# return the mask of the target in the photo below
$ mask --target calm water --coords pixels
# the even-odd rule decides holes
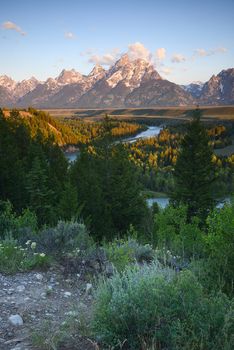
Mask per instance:
[[[158,135],[160,132],[162,128],[162,127],[153,126],[149,126],[148,129],[142,132],[141,132],[135,136],[134,137],[125,139],[124,142],[128,142],[132,143],[138,141],[136,140],[143,139],[153,137]],[[70,162],[74,162],[76,159],[79,152],[77,151],[73,152],[65,152],[65,156],[69,161]]]
[[[145,201],[147,201],[147,205],[150,207],[154,204],[152,203],[157,203],[163,210],[169,203],[169,198],[150,198]],[[226,197],[217,204],[217,208],[222,208],[226,203],[230,203],[231,201],[232,200],[228,197]]]
[[[76,159],[78,154],[77,150],[76,152],[73,152],[65,153],[65,157],[70,161],[68,162],[74,162]]]
[[[147,130],[143,131],[136,135],[136,136],[125,139],[124,142],[128,142],[132,143],[138,141],[136,140],[143,139],[153,137],[158,135],[162,129],[162,127],[153,126],[149,126]]]

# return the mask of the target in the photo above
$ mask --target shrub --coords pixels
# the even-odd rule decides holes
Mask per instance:
[[[154,256],[154,252],[152,248],[149,244],[143,245],[137,242],[137,240],[130,238],[126,240],[122,239],[117,239],[105,246],[105,250],[108,258],[114,265],[118,272],[122,272],[129,264],[133,264],[135,262],[149,262],[153,260]]]
[[[12,205],[9,201],[0,201],[0,237],[4,238],[6,235],[11,234],[16,238],[20,238],[29,235],[31,235],[37,231],[37,218],[35,214],[28,209],[23,210],[22,214],[18,216],[14,213]]]
[[[207,253],[209,257],[210,274],[212,275],[214,282],[218,283],[220,288],[227,292],[232,294],[234,290],[234,277],[233,273],[234,259],[234,202],[230,205],[226,205],[222,210],[218,209],[214,210],[212,214],[208,217],[207,221],[208,227],[208,233],[206,237],[207,249]]]
[[[116,273],[111,279],[101,281],[96,293],[92,326],[97,339],[105,346],[121,348],[122,343],[128,349],[142,349],[205,350],[217,350],[221,348],[230,350],[234,344],[231,336],[233,329],[233,322],[231,318],[233,307],[228,298],[223,295],[208,298],[204,293],[201,286],[193,275],[188,271],[175,275],[172,270],[162,268],[156,261],[153,265],[140,268],[129,268],[122,274]]]
[[[90,248],[93,244],[93,242],[84,224],[73,221],[69,222],[59,221],[56,227],[44,229],[38,236],[37,239],[38,243],[43,249],[49,253],[56,255],[60,255],[73,251],[74,253],[78,250],[86,250]]]
[[[192,223],[187,223],[187,210],[186,206],[182,206],[177,208],[171,207],[173,206],[169,206],[155,215],[155,225],[153,235],[153,240],[155,245],[160,248],[165,248],[171,251],[174,255],[178,255],[185,259],[193,258],[197,258],[203,255],[204,244],[203,237],[203,233],[199,227],[199,222],[198,218],[193,218]]]

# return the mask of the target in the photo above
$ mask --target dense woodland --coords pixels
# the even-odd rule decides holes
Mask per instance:
[[[214,154],[214,148],[231,144],[232,127],[220,125],[204,127],[200,120],[200,111],[196,110],[190,123],[177,127],[164,128],[157,137],[131,143],[119,142],[120,138],[135,134],[145,128],[135,123],[115,121],[107,117],[101,122],[90,123],[73,119],[58,121],[43,112],[30,109],[26,111],[0,111],[0,273],[12,273],[39,268],[47,268],[56,263],[71,266],[78,274],[81,262],[102,255],[113,264],[114,272],[111,278],[104,277],[96,284],[95,301],[89,326],[89,337],[99,342],[103,349],[113,347],[120,348],[124,342],[127,349],[183,350],[231,350],[234,346],[233,331],[234,327],[233,320],[234,210],[233,202],[220,209],[215,208],[217,197],[233,192],[233,178],[234,156],[218,156]],[[171,199],[170,205],[163,210],[156,205],[150,208],[146,205],[144,193],[148,190],[168,192]],[[75,162],[69,163],[64,154],[64,145],[76,145],[79,149],[79,155]]]

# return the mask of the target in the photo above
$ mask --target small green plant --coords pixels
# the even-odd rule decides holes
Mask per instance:
[[[142,245],[136,241],[138,240],[130,238],[126,240],[122,239],[117,239],[105,246],[105,250],[108,258],[112,263],[115,267],[118,272],[122,272],[127,266],[136,262],[142,263],[143,262],[151,262],[154,258],[154,251],[149,244]]]
[[[34,346],[41,350],[58,350],[59,346],[65,338],[66,334],[64,330],[63,331],[61,326],[60,328],[52,324],[52,322],[46,321],[42,325],[41,324],[39,329],[35,330],[32,331],[31,335],[31,339]]]
[[[123,240],[119,240],[115,239],[112,243],[109,243],[105,248],[106,253],[109,260],[113,264],[117,271],[121,272],[125,269],[127,265],[134,263],[135,259],[134,258],[134,251],[133,247],[128,244],[127,243],[127,242],[122,239]]]
[[[4,238],[6,236],[10,234],[15,238],[19,238],[30,232],[31,235],[36,232],[38,228],[37,225],[37,218],[34,212],[33,212],[28,209],[23,210],[21,215],[17,216],[13,210],[12,204],[8,201],[0,201],[0,238]]]
[[[5,273],[10,273],[8,274],[14,273],[18,271],[25,271],[30,270],[34,268],[44,268],[49,266],[50,262],[50,257],[45,254],[46,253],[36,251],[36,242],[27,241],[24,246],[19,245],[17,241],[10,236],[0,242],[0,272]]]

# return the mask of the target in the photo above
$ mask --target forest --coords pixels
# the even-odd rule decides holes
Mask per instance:
[[[164,127],[158,136],[130,143],[121,141],[146,129],[147,125],[138,124],[134,121],[122,121],[106,116],[102,121],[90,122],[71,117],[59,119],[53,118],[47,113],[30,108],[26,110],[0,110],[0,273],[6,275],[31,271],[48,271],[51,267],[62,266],[68,274],[81,274],[86,282],[91,278],[94,286],[93,300],[82,337],[91,339],[101,349],[179,350],[230,350],[234,348],[234,282],[233,277],[234,255],[234,203],[232,199],[220,209],[216,207],[218,199],[234,193],[234,155],[217,155],[216,150],[232,144],[233,124],[229,123],[212,125],[201,123],[201,111],[196,109],[190,122]],[[65,333],[60,327],[56,332],[63,335],[49,344],[39,326],[34,348],[43,349],[70,349],[64,347],[64,337],[72,337],[73,333],[81,332],[80,328],[69,327]],[[170,198],[170,203],[164,210],[156,204],[150,207],[146,204],[146,191],[166,193]],[[80,150],[75,162],[69,162],[65,156],[65,148],[72,145]],[[96,270],[90,270],[91,262],[101,267],[97,277]],[[107,262],[111,267],[111,273],[104,273],[102,268]]]

